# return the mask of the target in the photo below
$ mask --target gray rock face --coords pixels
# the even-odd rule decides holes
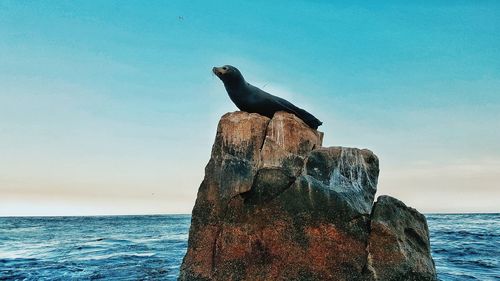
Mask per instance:
[[[187,252],[182,264],[179,280],[382,280],[412,276],[410,280],[434,280],[435,274],[428,246],[428,233],[425,218],[417,212],[383,196],[372,210],[379,169],[377,157],[370,150],[351,148],[335,147],[321,148],[323,134],[310,128],[294,115],[282,112],[276,113],[272,119],[255,114],[235,112],[223,116],[218,126],[217,135],[193,211]],[[390,241],[390,247],[399,258],[395,259],[387,249],[388,245],[385,241]]]
[[[429,233],[425,217],[413,208],[409,208],[402,202],[394,198],[387,196],[380,196],[374,206],[371,218],[371,230],[368,247],[369,257],[369,266],[372,270],[377,280],[436,280],[436,275],[434,263],[431,257],[429,237]]]
[[[339,194],[355,209],[361,214],[369,214],[371,210],[376,190],[378,174],[378,159],[372,152],[366,149],[361,150],[354,148],[331,147],[329,148],[321,148],[311,152],[306,163],[306,173],[321,182],[327,188]]]

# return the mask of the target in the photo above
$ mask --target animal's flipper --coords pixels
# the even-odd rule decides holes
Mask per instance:
[[[296,106],[284,99],[277,97],[274,96],[274,100],[283,107],[287,109],[286,111],[294,114],[302,120],[310,127],[314,129],[317,129],[321,124],[322,126],[322,122],[308,112]]]

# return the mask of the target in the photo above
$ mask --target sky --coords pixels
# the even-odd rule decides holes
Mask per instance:
[[[500,1],[376,1],[369,3],[345,1],[4,1],[0,2],[0,216],[153,214],[190,213],[210,155],[218,120],[224,113],[237,110],[228,97],[219,79],[211,74],[211,67],[229,64],[238,67],[248,82],[287,99],[311,112],[323,122],[324,146],[345,146],[371,149],[380,159],[380,173],[377,195],[391,195],[424,213],[500,212],[500,32]]]

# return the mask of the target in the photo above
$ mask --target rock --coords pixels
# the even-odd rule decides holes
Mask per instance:
[[[311,152],[306,163],[306,173],[320,181],[329,189],[334,191],[339,194],[354,208],[360,213],[365,214],[369,214],[371,210],[376,190],[378,174],[378,158],[370,151],[366,149],[361,150],[354,148],[331,147],[329,148],[321,148]]]
[[[321,147],[323,135],[322,133],[312,129],[308,126],[300,119],[294,115],[283,112],[277,112],[267,126],[266,135],[263,146],[262,145],[260,168],[277,168],[282,169],[288,176],[296,177],[300,175],[306,156],[315,148]]]
[[[371,229],[368,248],[369,254],[369,266],[372,270],[377,280],[385,280],[389,281],[394,280],[436,280],[436,275],[434,263],[431,257],[428,226],[425,217],[414,209],[408,207],[402,202],[394,198],[387,196],[380,196],[374,206],[371,218]]]
[[[206,171],[207,177],[205,179],[216,183],[218,190],[217,194],[224,199],[229,199],[236,195],[250,190],[255,175],[257,171],[260,156],[260,152],[266,136],[265,131],[269,122],[269,118],[256,114],[250,114],[243,112],[237,112],[233,114],[227,114],[222,117],[217,130],[216,139],[212,151],[211,163],[206,167],[211,171]],[[213,176],[219,176],[215,180]]]
[[[381,199],[372,213],[372,208],[378,177],[378,159],[370,150],[338,147],[321,148],[323,134],[310,128],[294,115],[283,112],[276,113],[272,119],[255,114],[235,112],[224,115],[220,121],[211,157],[205,171],[205,178],[200,186],[192,216],[187,252],[182,263],[179,280],[383,280],[378,276],[409,276],[408,272],[423,272],[424,261],[432,260],[429,253],[422,252],[414,258],[399,259],[400,263],[390,261],[384,241],[396,242],[394,253],[402,253],[407,256],[424,248],[410,248],[417,240],[409,234],[413,240],[406,242],[384,238],[375,229],[387,219],[387,233],[392,233],[394,237],[403,237],[406,229],[414,229],[422,241],[428,241],[428,234],[425,222],[421,223],[421,217],[412,217],[408,208],[400,208],[404,218],[401,222],[390,220],[387,216],[376,215],[375,211],[384,213],[385,199]]]

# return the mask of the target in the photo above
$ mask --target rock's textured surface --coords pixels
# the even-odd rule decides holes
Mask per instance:
[[[427,226],[422,216],[403,205],[397,205],[385,197],[377,203],[370,222],[378,175],[378,159],[371,151],[352,148],[335,147],[321,148],[323,134],[309,127],[292,114],[279,112],[271,119],[255,114],[236,112],[223,115],[218,127],[217,135],[193,211],[187,252],[182,264],[179,280],[383,280],[394,277],[417,276],[415,280],[425,280],[418,276],[436,276],[425,266],[433,265],[429,254]],[[387,212],[388,207],[399,209],[396,213]],[[380,225],[386,225],[385,232],[379,234]],[[395,244],[388,248],[387,242]]]
[[[436,273],[434,263],[431,257],[429,237],[429,233],[425,217],[414,209],[408,207],[402,202],[394,198],[387,196],[380,196],[374,206],[371,218],[371,230],[368,249],[369,255],[369,266],[378,280],[390,281],[405,280],[435,280]]]

